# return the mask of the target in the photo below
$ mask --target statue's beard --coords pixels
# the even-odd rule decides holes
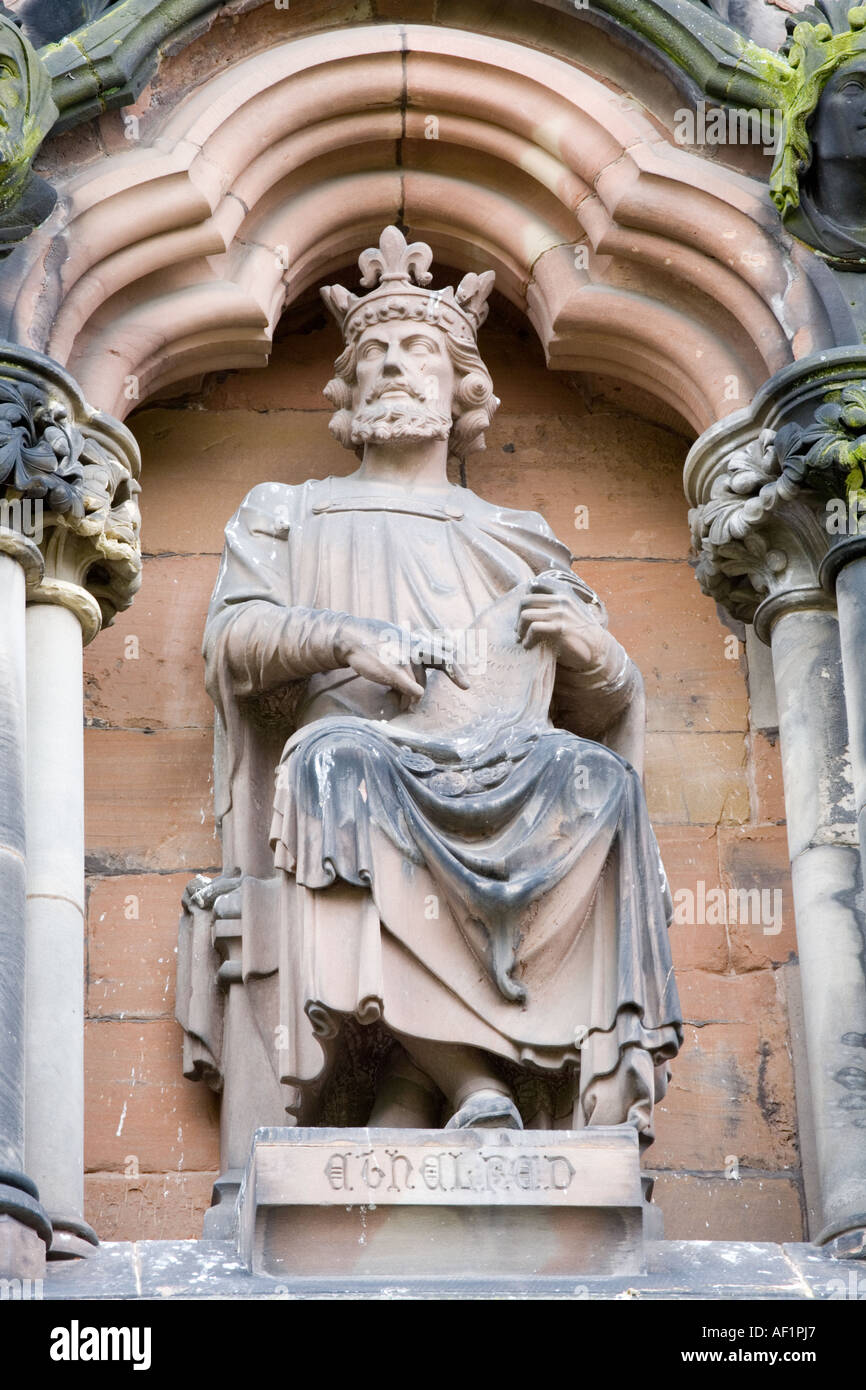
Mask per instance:
[[[449,437],[453,422],[450,413],[446,415],[433,407],[425,398],[407,388],[410,398],[401,400],[385,397],[375,397],[356,411],[352,419],[351,440],[353,445],[371,443],[386,443],[394,441],[419,442],[430,440],[444,440]]]

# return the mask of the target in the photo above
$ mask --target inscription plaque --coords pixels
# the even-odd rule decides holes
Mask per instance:
[[[640,1272],[643,1259],[643,1211],[637,1133],[624,1126],[580,1131],[261,1129],[256,1132],[240,1198],[239,1251],[255,1272],[285,1276],[348,1275],[513,1274],[517,1275]]]

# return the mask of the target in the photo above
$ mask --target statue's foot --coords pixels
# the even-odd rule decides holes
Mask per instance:
[[[445,1129],[488,1128],[523,1129],[522,1119],[514,1102],[507,1096],[497,1091],[484,1089],[477,1091],[470,1095],[446,1124]]]

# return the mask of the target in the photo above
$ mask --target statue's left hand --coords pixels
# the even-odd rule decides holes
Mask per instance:
[[[551,644],[560,666],[581,671],[603,665],[613,640],[573,590],[550,581],[541,579],[533,582],[530,591],[522,601],[518,621],[518,635],[526,648],[530,648],[541,642]]]

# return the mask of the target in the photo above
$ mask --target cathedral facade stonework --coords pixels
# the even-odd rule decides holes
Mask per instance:
[[[94,1279],[105,1252],[220,1241],[248,1258],[251,1280],[283,1277],[284,1250],[318,1246],[314,1211],[357,1191],[380,1193],[375,1241],[457,1201],[510,1211],[568,1276],[651,1278],[662,1228],[666,1247],[762,1245],[846,1267],[866,1250],[866,986],[862,897],[866,751],[859,655],[866,614],[861,502],[866,495],[866,206],[864,160],[866,10],[825,3],[788,18],[770,4],[720,8],[689,0],[517,5],[208,3],[135,0],[86,8],[18,0],[0,21],[0,503],[0,582],[3,586],[0,806],[0,1277]],[[303,1277],[370,1277],[364,1261],[331,1271],[311,1261]],[[460,1270],[459,1241],[441,1267]]]

